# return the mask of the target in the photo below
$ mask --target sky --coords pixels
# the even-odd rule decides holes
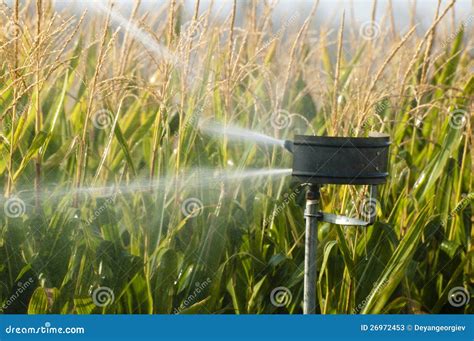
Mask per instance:
[[[370,19],[373,0],[320,0],[320,4],[317,13],[317,18],[332,21],[336,26],[344,8],[347,16],[353,17],[359,22],[364,22]],[[416,4],[416,22],[424,26],[429,24],[432,20],[436,8],[437,0],[393,0],[394,16],[396,25],[402,27],[408,25],[410,20],[409,14],[414,3]],[[309,12],[314,2],[309,0],[279,0],[275,12],[275,19],[284,21],[291,17],[296,12],[305,14]],[[457,0],[455,7],[456,21],[464,21],[474,14],[474,0]],[[81,6],[94,6],[94,2],[99,1],[106,3],[109,0],[54,0],[57,7],[61,8],[66,6],[69,7],[81,8]],[[214,0],[215,15],[222,18],[226,18],[232,7],[233,0]],[[168,3],[168,0],[141,0],[143,10],[158,10],[164,3]],[[380,20],[386,12],[390,0],[377,0],[377,13],[376,17]],[[125,13],[132,7],[134,0],[115,0],[122,12]],[[184,0],[185,6],[191,15],[195,0]],[[201,11],[205,11],[211,2],[211,0],[201,0]],[[238,0],[238,6],[245,7],[250,0]],[[442,8],[450,2],[447,0],[442,0]],[[304,21],[304,15],[299,19]],[[7,3],[12,2],[12,0],[7,0]]]

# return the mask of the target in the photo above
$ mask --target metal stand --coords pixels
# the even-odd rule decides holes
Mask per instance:
[[[306,194],[306,207],[304,215],[306,220],[305,237],[305,251],[304,276],[303,314],[315,314],[316,310],[316,291],[317,269],[316,261],[318,226],[318,221],[327,222],[333,224],[347,226],[368,226],[374,223],[376,215],[371,213],[368,221],[361,220],[356,218],[348,217],[319,211],[320,185],[309,184]],[[376,185],[371,185],[370,192],[370,198],[369,203],[375,211],[377,191]]]
[[[306,201],[305,218],[306,222],[305,237],[305,251],[304,274],[304,286],[303,309],[303,314],[315,314],[316,310],[316,280],[317,276],[316,257],[317,246],[318,226],[318,216],[320,192],[319,191],[319,186],[310,184],[306,194]]]

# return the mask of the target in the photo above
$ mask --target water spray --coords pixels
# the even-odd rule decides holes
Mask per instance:
[[[360,138],[354,137],[333,137],[297,135],[294,141],[284,141],[284,147],[293,154],[293,161],[292,176],[298,183],[307,186],[305,216],[306,223],[305,232],[304,290],[303,309],[303,314],[314,314],[316,310],[316,293],[315,289],[317,274],[316,259],[318,226],[318,222],[325,222],[333,224],[348,226],[369,226],[375,222],[375,206],[377,194],[377,185],[385,183],[388,175],[388,150],[390,143],[389,136]],[[373,212],[369,216],[368,221],[319,211],[320,187],[327,184],[350,185],[370,185],[370,201]]]
[[[223,125],[213,122],[205,122],[200,124],[199,129],[204,133],[212,135],[221,135],[232,141],[249,141],[260,144],[267,145],[276,145],[282,147],[284,147],[288,149],[286,145],[287,141],[282,140],[251,130],[231,125]]]
[[[388,175],[388,150],[390,143],[388,136],[353,137],[336,137],[301,135],[296,135],[294,141],[286,140],[279,140],[263,134],[236,127],[224,127],[211,124],[205,127],[203,131],[215,134],[221,134],[232,139],[243,139],[257,143],[281,146],[293,154],[293,166],[291,170],[292,177],[300,184],[307,187],[306,195],[305,220],[305,248],[303,314],[314,314],[316,310],[316,287],[317,269],[316,262],[318,227],[318,222],[325,222],[338,225],[367,227],[375,222],[377,195],[377,185],[385,183]],[[366,220],[319,211],[320,188],[326,184],[347,185],[370,185],[370,193],[367,218]]]

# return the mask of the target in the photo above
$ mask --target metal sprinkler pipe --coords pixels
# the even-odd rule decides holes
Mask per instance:
[[[377,185],[385,183],[388,175],[388,150],[390,143],[389,136],[351,137],[337,137],[296,135],[294,141],[284,141],[283,147],[293,154],[292,177],[301,184],[307,185],[305,215],[305,244],[303,314],[316,314],[316,292],[317,270],[316,262],[318,233],[318,221],[345,226],[369,226],[375,222],[375,206],[377,202]],[[326,184],[347,185],[370,185],[370,198],[369,202],[373,211],[368,220],[363,220],[319,211],[320,187]]]
[[[305,237],[305,248],[304,271],[304,286],[303,309],[304,314],[316,314],[316,285],[317,273],[316,258],[318,235],[318,216],[320,192],[319,191],[319,185],[309,184],[306,194],[306,207],[304,215],[306,220]]]

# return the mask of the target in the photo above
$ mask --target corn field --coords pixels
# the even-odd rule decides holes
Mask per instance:
[[[203,128],[235,126],[279,139],[292,139],[295,134],[364,137],[374,133],[390,135],[389,178],[371,209],[376,216],[375,224],[366,228],[319,224],[317,258],[317,312],[321,314],[473,313],[474,295],[472,116],[474,93],[473,13],[455,13],[454,1],[440,1],[426,28],[414,19],[407,27],[396,26],[390,4],[384,16],[376,16],[374,1],[371,22],[354,22],[349,9],[335,17],[336,26],[318,14],[321,4],[316,0],[311,11],[287,13],[280,21],[274,20],[274,2],[228,2],[230,10],[219,17],[211,14],[221,6],[218,1],[205,5],[193,0],[191,14],[186,16],[183,1],[160,1],[160,11],[146,11],[140,1],[130,1],[130,12],[121,11],[118,3],[97,2],[73,12],[68,4],[60,9],[48,0],[13,0],[0,5],[0,313],[40,314],[298,314],[302,313],[304,244],[304,189],[283,172],[291,166],[291,155],[279,146],[206,133]],[[326,185],[321,190],[322,210],[355,217],[363,217],[366,186]]]

